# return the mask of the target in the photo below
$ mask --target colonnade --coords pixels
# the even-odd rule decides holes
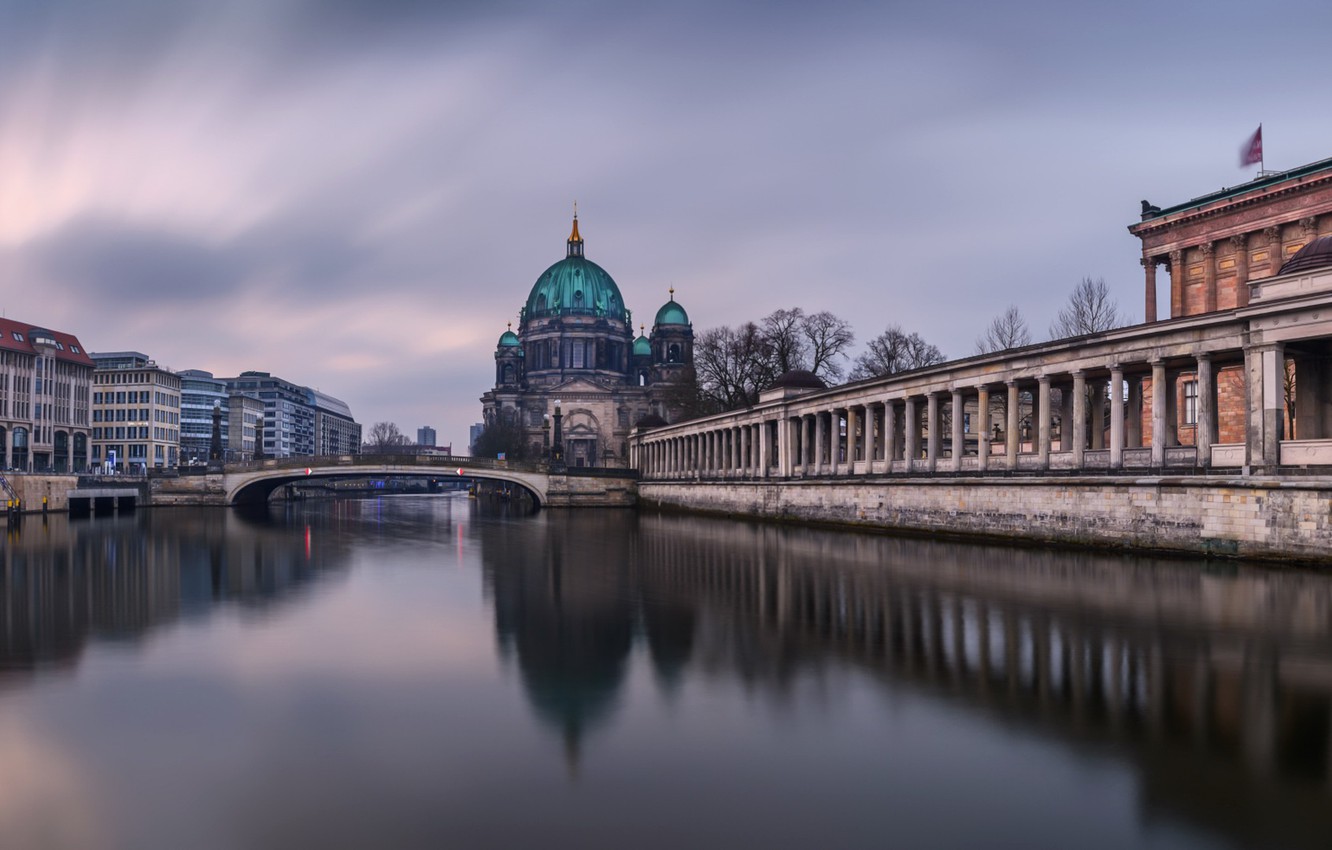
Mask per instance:
[[[646,478],[748,478],[950,473],[1008,473],[1016,471],[1246,467],[1278,464],[1286,425],[1281,389],[1286,379],[1286,354],[1281,342],[1267,345],[1076,368],[1066,371],[1041,370],[967,383],[943,370],[930,382],[883,379],[881,387],[861,385],[790,396],[744,410],[640,433],[631,444],[634,462]],[[1332,417],[1316,413],[1332,395],[1310,382],[1306,407],[1320,437],[1332,436]],[[1219,407],[1217,375],[1224,369],[1243,376],[1245,398]],[[1233,441],[1219,440],[1223,418]]]

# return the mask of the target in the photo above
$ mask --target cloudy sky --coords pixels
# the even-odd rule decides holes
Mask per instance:
[[[1127,232],[1143,198],[1164,206],[1253,178],[1237,165],[1240,144],[1263,121],[1268,168],[1287,168],[1332,156],[1332,110],[1324,83],[1332,7],[1325,3],[1001,3],[451,2],[435,0],[0,0],[0,307],[7,317],[75,332],[91,350],[139,349],[174,369],[265,370],[346,399],[361,422],[394,421],[407,433],[431,423],[443,442],[462,447],[493,376],[493,345],[543,269],[561,257],[575,198],[588,255],[613,274],[637,320],[649,322],[673,285],[698,330],[760,317],[782,306],[833,311],[851,320],[862,342],[893,322],[920,333],[953,357],[967,355],[990,318],[1015,303],[1041,336],[1067,292],[1083,275],[1104,276],[1135,321],[1143,317],[1137,243]]]

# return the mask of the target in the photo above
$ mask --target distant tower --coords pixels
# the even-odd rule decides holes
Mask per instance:
[[[524,376],[524,351],[519,338],[512,330],[511,323],[508,329],[500,336],[495,353],[496,367],[496,388],[515,389],[521,386]]]
[[[694,334],[686,311],[674,298],[674,288],[669,289],[670,299],[658,310],[649,340],[655,381],[668,381],[681,379],[693,366],[693,348]]]

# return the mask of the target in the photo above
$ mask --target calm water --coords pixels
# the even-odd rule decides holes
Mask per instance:
[[[504,516],[451,496],[315,503],[252,517],[221,511],[158,511],[121,519],[28,518],[5,541],[0,579],[0,848],[213,848],[758,847],[1328,847],[1332,837],[1332,580],[1322,575],[1221,565],[1003,549],[617,512]]]

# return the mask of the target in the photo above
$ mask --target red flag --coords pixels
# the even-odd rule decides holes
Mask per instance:
[[[1241,149],[1240,162],[1241,167],[1263,162],[1262,135],[1262,127],[1261,123],[1253,135],[1245,144]]]

